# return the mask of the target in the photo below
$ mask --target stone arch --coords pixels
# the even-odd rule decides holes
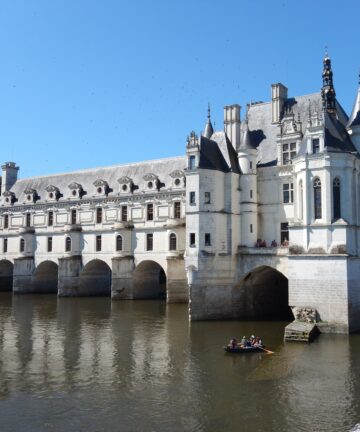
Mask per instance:
[[[38,265],[34,271],[31,281],[31,291],[35,293],[57,293],[58,289],[58,265],[52,261],[43,261]]]
[[[242,319],[277,319],[292,320],[291,310],[288,304],[288,279],[284,274],[270,266],[262,265],[253,269],[240,279],[233,289],[232,300],[235,309],[234,311],[235,315]]]
[[[146,260],[139,263],[136,267],[133,276],[133,298],[138,299],[147,299],[166,298],[167,284],[167,279],[166,274],[162,266],[154,261]]]
[[[111,270],[107,263],[99,259],[95,259],[88,262],[84,267],[80,275],[79,282],[79,287],[77,295],[82,296],[111,296]]]
[[[12,291],[13,283],[13,263],[7,260],[3,259],[4,260],[0,260],[0,291]]]

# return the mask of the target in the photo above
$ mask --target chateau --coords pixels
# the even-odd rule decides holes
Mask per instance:
[[[210,114],[201,137],[191,132],[187,140],[185,156],[25,179],[17,179],[19,169],[14,162],[3,163],[0,206],[0,290],[13,290],[14,294],[54,292],[61,296],[109,295],[114,300],[166,297],[167,302],[189,302],[189,315],[192,320],[219,319],[290,318],[291,308],[314,310],[319,327],[324,332],[352,332],[360,329],[360,87],[350,118],[336,99],[330,58],[326,56],[323,61],[322,86],[320,93],[292,97],[282,83],[272,84],[270,102],[250,103],[242,115],[240,105],[224,106],[224,131],[213,131]]]

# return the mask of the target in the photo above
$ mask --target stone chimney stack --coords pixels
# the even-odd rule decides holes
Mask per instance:
[[[240,145],[240,112],[241,108],[240,105],[234,104],[235,105],[225,106],[224,109],[224,130],[232,144],[236,150]]]
[[[288,95],[288,90],[283,84],[279,83],[275,84],[272,84],[272,123],[276,123],[280,122],[282,114],[284,103],[286,102]]]
[[[7,162],[1,166],[2,172],[1,193],[1,194],[5,192],[6,191],[10,190],[17,180],[18,171],[19,169],[14,162]]]

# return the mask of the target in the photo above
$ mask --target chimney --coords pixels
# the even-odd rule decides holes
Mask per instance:
[[[2,171],[1,194],[5,192],[10,190],[17,180],[18,171],[19,169],[14,162],[7,162],[1,166]]]
[[[288,95],[288,90],[283,84],[279,83],[275,84],[272,84],[272,123],[276,123],[280,122],[283,110],[283,108],[284,104],[287,99]]]
[[[240,142],[240,109],[241,109],[240,105],[234,104],[235,105],[225,106],[224,109],[224,128],[225,132],[232,144],[235,149],[238,149]]]

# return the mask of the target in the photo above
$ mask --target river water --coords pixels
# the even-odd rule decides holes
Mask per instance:
[[[58,432],[175,431],[360,431],[360,335],[346,336],[321,335],[317,341],[309,345],[282,344],[283,332],[286,322],[188,322],[187,305],[168,305],[160,301],[124,301],[112,302],[106,298],[58,298],[54,295],[35,295],[13,296],[9,293],[0,293],[0,432],[31,432],[54,431]],[[260,354],[234,355],[223,353],[222,346],[233,336],[241,337],[253,333],[260,336],[276,354]]]

